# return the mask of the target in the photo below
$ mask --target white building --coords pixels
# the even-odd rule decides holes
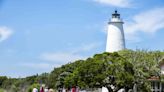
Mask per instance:
[[[113,52],[125,49],[125,40],[124,36],[123,23],[124,23],[120,18],[120,14],[116,13],[118,12],[116,10],[114,14],[112,14],[112,18],[111,19],[108,23],[107,41],[106,48],[106,52]]]
[[[164,82],[162,82],[163,80],[162,76],[164,76],[164,58],[159,62],[159,66],[161,71],[160,76],[153,76],[147,80],[151,81],[151,88],[152,92],[164,92]]]

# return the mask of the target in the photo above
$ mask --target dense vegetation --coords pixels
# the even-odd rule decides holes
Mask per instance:
[[[22,78],[8,78],[5,76],[1,76],[0,79],[0,92],[3,92],[3,89],[7,90],[11,92],[24,92],[25,89],[27,92],[31,92],[31,88],[35,87],[39,88],[40,83],[41,84],[47,84],[45,85],[49,87],[55,89],[64,87],[66,88],[70,88],[74,86],[78,86],[82,89],[91,88],[99,88],[103,86],[106,86],[110,91],[111,92],[115,92],[121,88],[125,88],[127,90],[131,89],[135,86],[137,85],[137,88],[139,92],[150,92],[150,81],[146,80],[152,76],[160,76],[162,81],[164,77],[160,75],[160,71],[159,64],[164,61],[164,52],[158,51],[150,51],[138,50],[134,51],[130,50],[125,50],[119,52],[109,53],[105,52],[101,54],[96,54],[92,57],[89,58],[85,60],[79,60],[72,63],[70,63],[54,69],[51,73],[44,73],[40,75],[28,76],[30,77]]]

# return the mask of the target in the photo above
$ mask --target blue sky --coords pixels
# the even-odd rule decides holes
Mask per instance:
[[[121,17],[125,23],[124,28],[126,40],[126,48],[135,50],[135,49],[158,50],[164,51],[164,30],[164,0],[0,0],[0,75],[5,75],[11,77],[23,77],[39,73],[48,72],[52,71],[54,67],[58,67],[63,64],[79,59],[84,59],[92,56],[97,53],[101,53],[105,51],[106,41],[106,35],[107,23],[111,17],[111,13],[116,9],[118,10],[121,15]]]

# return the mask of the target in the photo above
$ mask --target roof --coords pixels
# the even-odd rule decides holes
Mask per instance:
[[[150,81],[156,81],[160,80],[159,76],[151,76],[151,77],[147,79]]]

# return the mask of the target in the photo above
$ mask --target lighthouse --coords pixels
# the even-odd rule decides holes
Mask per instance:
[[[125,49],[125,40],[124,36],[123,23],[125,23],[121,20],[120,15],[117,11],[116,9],[115,11],[112,15],[112,17],[108,23],[107,36],[106,51],[107,52],[115,52]]]

